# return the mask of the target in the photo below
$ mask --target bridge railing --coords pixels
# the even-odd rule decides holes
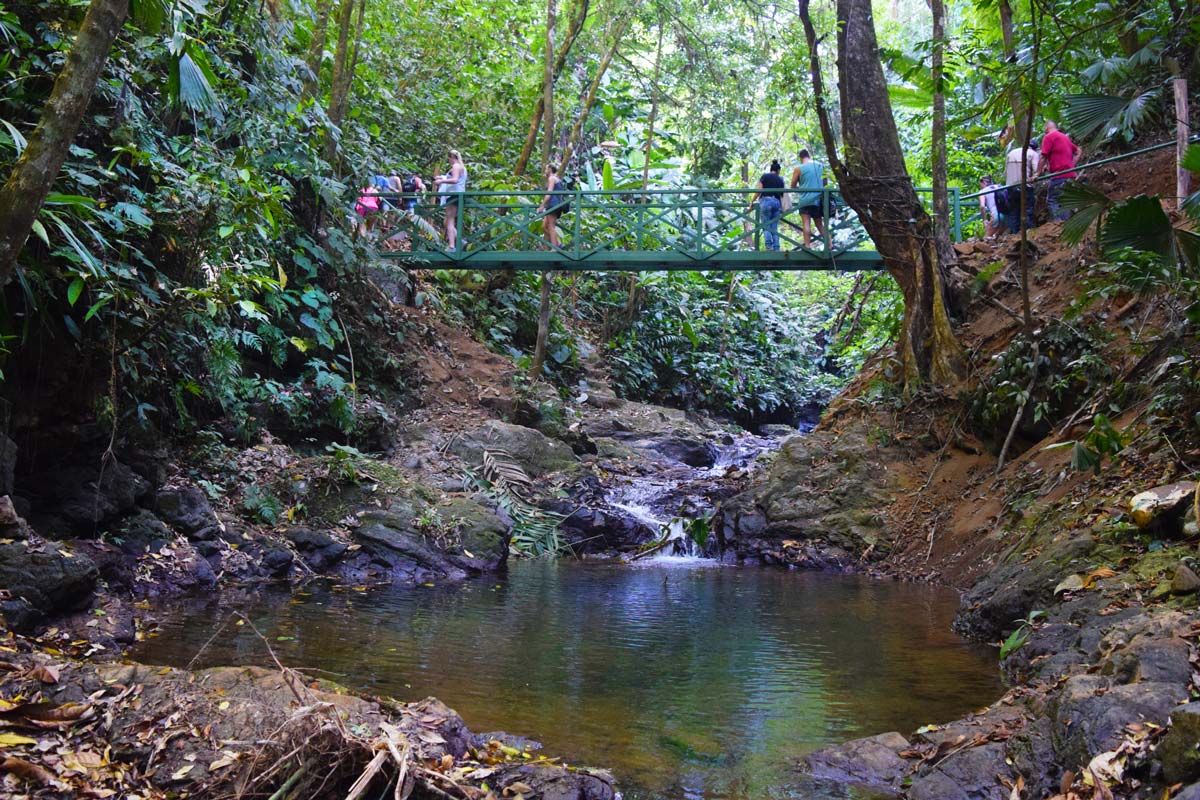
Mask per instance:
[[[722,253],[766,250],[767,230],[760,203],[750,204],[754,189],[653,189],[648,191],[557,191],[548,209],[551,213],[567,204],[557,223],[561,246],[553,249],[543,234],[544,212],[537,210],[546,192],[490,191],[416,195],[379,193],[383,208],[378,216],[381,239],[386,243],[389,239],[414,256],[438,254],[440,260],[469,261],[484,253],[555,250],[563,259],[584,262],[601,256],[608,261],[649,251],[670,251],[702,262]],[[834,188],[816,191],[784,190],[795,199],[811,200],[815,194],[830,224],[824,243],[813,226],[811,244],[804,246],[799,210],[796,204],[779,220],[778,229],[781,250],[803,250],[821,258],[870,247],[870,241],[852,210],[837,202]],[[448,249],[442,236],[445,208],[441,200],[458,203],[458,240],[454,250]]]

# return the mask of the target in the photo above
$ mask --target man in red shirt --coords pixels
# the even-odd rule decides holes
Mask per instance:
[[[1047,197],[1047,203],[1052,219],[1065,220],[1070,216],[1069,212],[1062,211],[1058,205],[1064,183],[1077,177],[1073,169],[1081,149],[1065,134],[1059,131],[1055,122],[1047,120],[1044,125],[1044,136],[1041,144],[1038,174],[1053,173],[1063,173],[1050,179]]]

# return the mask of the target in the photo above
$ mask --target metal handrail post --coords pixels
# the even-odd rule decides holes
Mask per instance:
[[[575,189],[575,198],[573,228],[572,249],[573,257],[578,260],[581,254],[580,250],[581,234],[581,218],[583,209],[582,204],[582,192],[578,184]]]
[[[705,200],[704,190],[702,188],[698,193],[697,199],[699,201],[696,207],[696,238],[695,251],[698,256],[703,250],[702,244],[704,238],[703,215]]]

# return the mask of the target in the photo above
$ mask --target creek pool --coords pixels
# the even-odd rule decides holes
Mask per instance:
[[[318,590],[295,594],[264,594],[236,604],[262,631],[286,665],[329,670],[346,686],[408,700],[435,695],[460,713],[474,732],[501,730],[535,739],[555,758],[612,769],[627,800],[811,798],[819,795],[797,788],[794,765],[799,756],[828,744],[896,729],[907,734],[923,724],[949,721],[988,704],[1001,694],[996,649],[965,642],[949,630],[958,597],[948,590],[858,577],[664,559],[642,566],[544,561],[513,563],[506,573],[454,586],[363,593]],[[197,666],[271,663],[259,638],[231,623],[231,609],[212,599],[156,608],[161,634],[140,644],[131,657],[148,663],[186,665],[224,622],[225,628],[197,659]]]

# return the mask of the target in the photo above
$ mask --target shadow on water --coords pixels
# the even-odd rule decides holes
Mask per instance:
[[[319,592],[307,596],[269,595],[240,605],[288,665],[328,670],[353,688],[409,700],[435,694],[462,714],[474,731],[501,729],[540,740],[555,757],[612,768],[631,800],[649,798],[777,798],[814,796],[794,788],[796,758],[819,747],[889,730],[911,731],[922,724],[947,721],[987,704],[1001,693],[994,649],[965,643],[949,631],[958,598],[949,591],[856,577],[742,567],[522,562],[506,573],[455,588],[427,588],[371,594]],[[187,664],[223,621],[229,625],[199,658],[202,665],[270,663],[262,645],[251,632],[230,624],[226,610],[214,602],[172,606],[160,612],[161,635],[142,643],[132,657],[152,663]]]

